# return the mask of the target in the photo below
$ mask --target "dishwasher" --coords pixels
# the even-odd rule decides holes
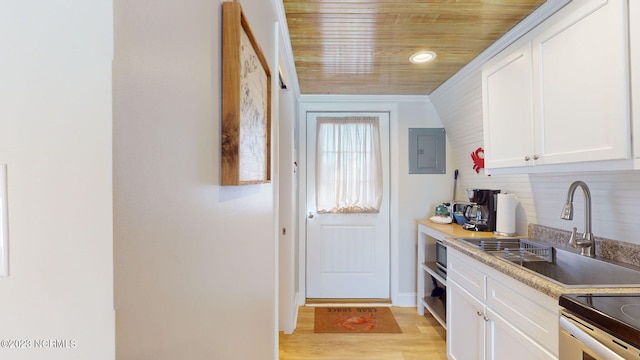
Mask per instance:
[[[560,308],[560,320],[559,358],[563,360],[617,360],[640,359],[640,294],[571,294],[561,296],[559,302]]]

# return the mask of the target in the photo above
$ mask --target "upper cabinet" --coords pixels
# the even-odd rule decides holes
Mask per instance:
[[[533,105],[531,42],[525,44],[501,57],[494,60],[483,67],[483,107],[485,147],[485,165],[486,169],[534,165],[532,159],[535,152],[534,146]]]
[[[568,170],[566,164],[577,164],[576,169],[593,170],[588,167],[596,162],[611,161],[631,159],[631,135],[629,93],[629,42],[627,0],[590,0],[572,2],[486,64],[483,68],[483,94],[485,150],[485,165],[487,169],[509,169],[513,171]]]
[[[592,0],[584,2],[569,14],[562,14],[544,31],[532,40],[534,73],[537,89],[534,94],[534,115],[537,120],[535,133],[539,164],[550,164],[630,158],[629,91],[628,80],[629,76],[627,54],[628,39],[625,15],[626,0]]]

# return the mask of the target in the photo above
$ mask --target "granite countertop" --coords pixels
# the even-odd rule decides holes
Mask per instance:
[[[490,232],[486,232],[467,230],[463,229],[461,225],[453,223],[451,224],[441,224],[435,223],[428,219],[421,220],[417,220],[418,224],[421,224],[438,232],[445,236],[456,238],[503,238],[503,236],[497,236]]]
[[[425,219],[417,222],[444,235],[443,236],[443,242],[449,247],[457,250],[501,272],[551,297],[558,299],[560,295],[564,294],[601,293],[616,294],[631,293],[640,293],[640,284],[636,287],[579,287],[573,286],[569,287],[565,287],[538,274],[520,267],[506,260],[487,253],[463,241],[457,240],[463,238],[504,238],[506,237],[497,236],[490,232],[480,232],[470,231],[462,229],[460,225],[454,224],[437,224]],[[541,226],[533,225],[538,227],[528,230],[535,235],[542,229],[548,232],[553,229],[546,228]],[[598,241],[598,245],[606,245],[606,238],[604,244]],[[520,236],[517,238],[527,238],[527,236]],[[629,250],[625,243],[621,243],[626,246],[626,250]],[[606,251],[607,247],[602,246]],[[620,251],[623,253],[630,251]],[[618,247],[620,243],[616,242]],[[637,246],[632,244],[628,246]],[[633,265],[633,262],[627,261]]]
[[[496,257],[481,250],[469,244],[452,237],[445,237],[443,241],[447,246],[457,250],[531,287],[553,298],[558,299],[560,295],[574,293],[578,294],[587,293],[606,293],[610,294],[635,293],[640,293],[640,283],[638,287],[587,287],[564,287],[533,272],[524,269],[504,259]]]

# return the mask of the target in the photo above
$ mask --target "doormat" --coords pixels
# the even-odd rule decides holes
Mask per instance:
[[[315,333],[402,333],[402,332],[391,311],[388,307],[315,307],[314,330]]]

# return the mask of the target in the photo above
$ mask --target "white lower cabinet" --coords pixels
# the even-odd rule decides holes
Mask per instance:
[[[455,282],[449,279],[447,290],[447,306],[449,310],[447,314],[447,353],[448,359],[462,360],[473,359],[485,359],[485,344],[486,324],[483,317],[485,311],[485,307],[483,303],[465,290]]]
[[[537,360],[558,358],[558,308],[557,301],[461,253],[449,248],[448,255],[447,318],[447,354],[449,359],[461,360],[472,359],[500,359]]]
[[[506,360],[510,360],[517,359],[521,360],[528,359],[536,360],[541,359],[558,359],[542,346],[533,340],[526,334],[489,308],[485,312],[488,319],[487,325],[489,328],[487,332],[487,359]]]

